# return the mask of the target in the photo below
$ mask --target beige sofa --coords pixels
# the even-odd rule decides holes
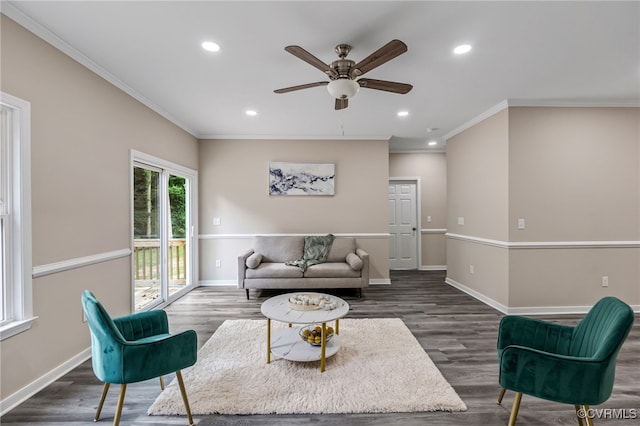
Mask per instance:
[[[286,265],[285,262],[299,259],[303,254],[305,236],[256,236],[253,242],[253,248],[238,256],[238,288],[246,290],[247,300],[249,296],[249,289],[318,289],[341,288],[357,288],[361,296],[361,289],[369,286],[369,255],[363,250],[357,247],[355,238],[349,237],[337,237],[333,242],[325,263],[310,266],[303,272],[301,268]]]

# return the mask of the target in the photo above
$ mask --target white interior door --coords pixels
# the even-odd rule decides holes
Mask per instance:
[[[389,252],[391,269],[417,269],[418,265],[417,252],[418,235],[417,227],[416,183],[398,183],[390,182],[389,187],[389,221],[390,243]]]

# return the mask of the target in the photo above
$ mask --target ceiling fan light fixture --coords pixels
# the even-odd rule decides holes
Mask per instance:
[[[220,46],[216,43],[211,41],[206,41],[201,44],[201,45],[204,50],[211,52],[217,52],[220,50]]]
[[[467,44],[463,44],[458,46],[452,51],[456,54],[460,55],[465,54],[471,51],[472,47],[471,45]]]
[[[327,86],[327,89],[331,96],[337,99],[347,99],[355,95],[358,91],[360,87],[358,83],[352,80],[345,78],[342,78],[331,81]]]

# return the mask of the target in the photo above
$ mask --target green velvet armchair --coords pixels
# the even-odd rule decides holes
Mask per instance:
[[[112,319],[102,305],[89,290],[84,290],[81,298],[83,307],[91,333],[92,365],[95,376],[104,383],[103,390],[94,421],[98,421],[109,387],[112,383],[121,385],[113,426],[119,425],[127,384],[160,377],[161,388],[164,388],[163,375],[175,372],[182,395],[190,426],[193,422],[186,391],[180,370],[195,364],[197,357],[197,334],[192,330],[173,335],[169,333],[167,316],[164,311],[158,310],[139,313]]]
[[[501,404],[506,388],[516,392],[508,426],[515,425],[522,393],[551,401],[573,405],[578,415],[578,423],[582,426],[582,413],[588,413],[589,406],[603,403],[610,397],[613,387],[617,354],[630,331],[634,320],[634,313],[628,305],[614,297],[605,297],[596,303],[582,320],[574,327],[518,316],[506,316],[501,320],[497,344],[499,364],[499,382],[502,388],[497,402]],[[592,420],[586,415],[587,425],[593,425]]]

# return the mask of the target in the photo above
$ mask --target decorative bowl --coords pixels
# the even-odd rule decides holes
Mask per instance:
[[[305,342],[313,346],[321,346],[321,325],[312,325],[308,326],[302,327],[299,331],[300,338]],[[326,336],[326,342],[329,342],[333,336],[334,332],[332,327],[328,326],[326,328],[327,335]],[[310,336],[313,337],[313,342],[311,341]]]

